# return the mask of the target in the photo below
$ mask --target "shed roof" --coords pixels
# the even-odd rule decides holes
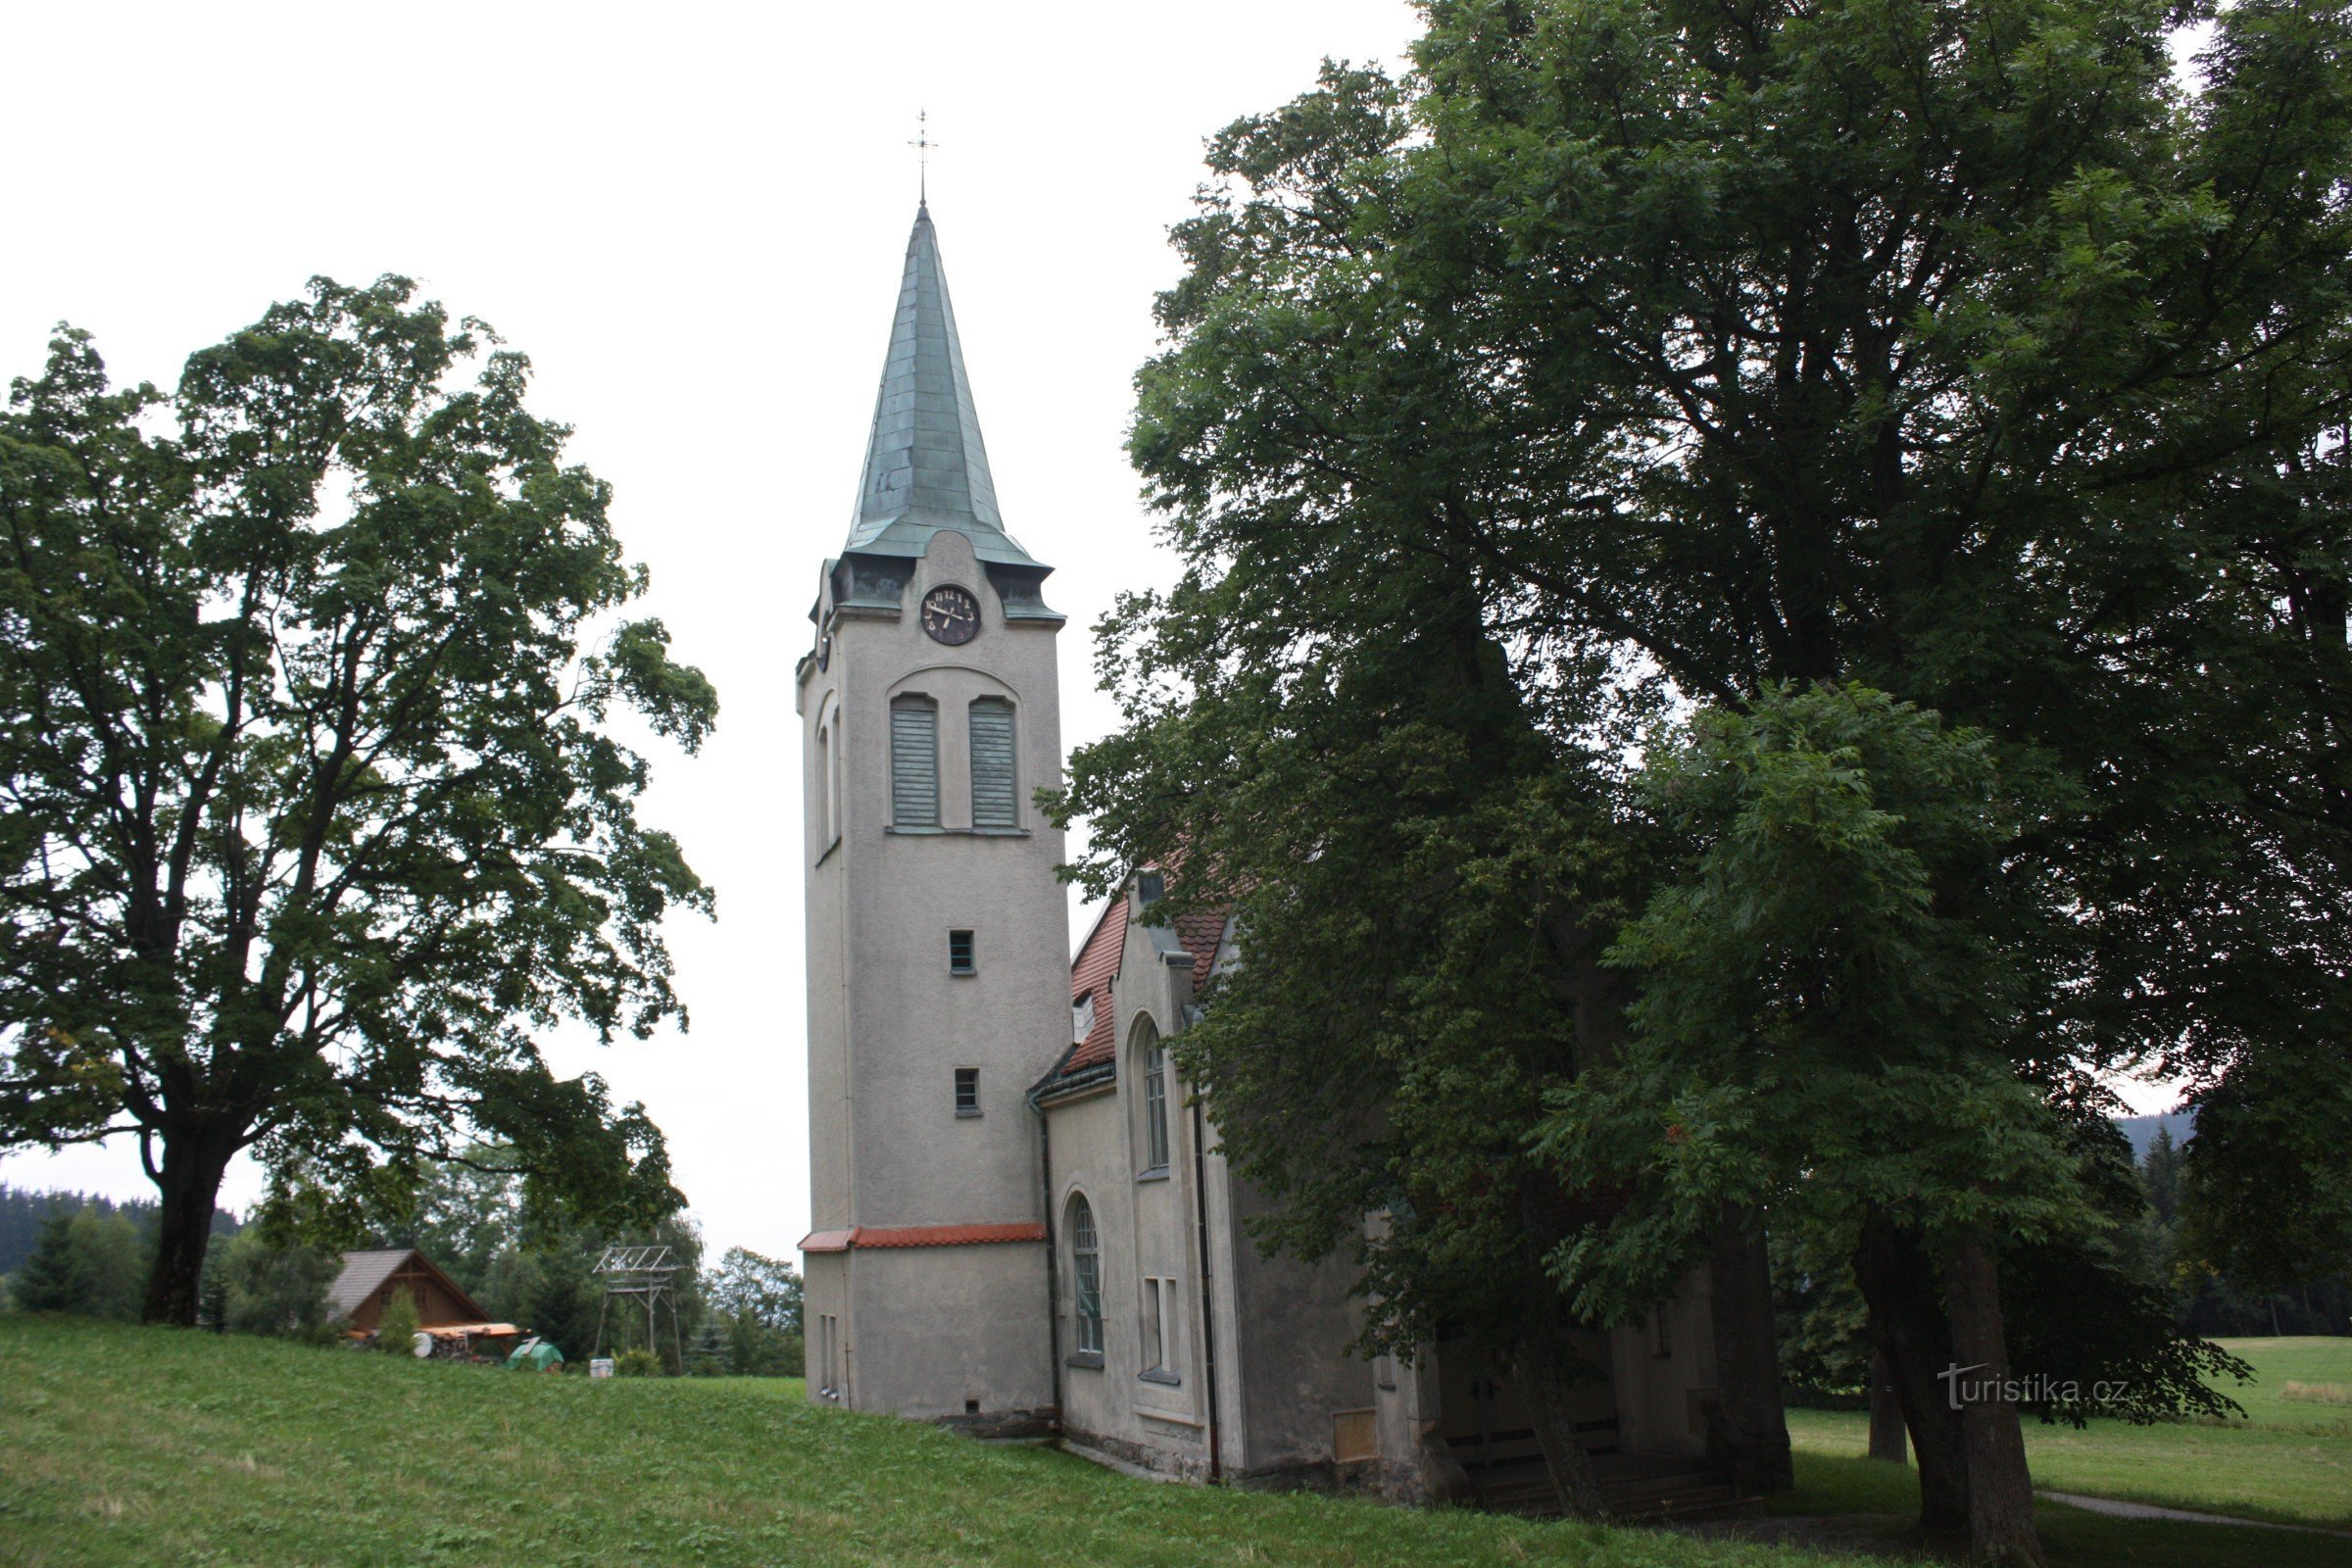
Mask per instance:
[[[416,1268],[430,1275],[465,1310],[467,1321],[482,1321],[489,1317],[465,1291],[416,1248],[399,1248],[346,1252],[342,1254],[343,1269],[326,1293],[330,1310],[336,1316],[350,1316],[391,1278],[413,1262]]]

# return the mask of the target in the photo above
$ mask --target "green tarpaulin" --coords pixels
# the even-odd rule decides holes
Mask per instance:
[[[506,1364],[511,1368],[543,1371],[561,1367],[565,1359],[557,1348],[543,1340],[534,1338],[523,1342],[508,1356]]]

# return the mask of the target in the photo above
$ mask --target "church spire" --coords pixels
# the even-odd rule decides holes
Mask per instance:
[[[980,562],[1015,565],[1038,564],[1003,527],[941,263],[935,229],[926,203],[919,206],[907,247],[902,284],[847,551],[878,555],[921,556],[936,532],[949,528],[967,535]]]

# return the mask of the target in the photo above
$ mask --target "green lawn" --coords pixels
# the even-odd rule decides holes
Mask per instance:
[[[2117,1422],[2092,1422],[2086,1429],[2027,1424],[2028,1458],[2037,1487],[2230,1515],[2352,1529],[2352,1407],[2286,1400],[2278,1392],[2286,1381],[2352,1383],[2352,1340],[2307,1338],[2223,1342],[2257,1369],[2256,1383],[2226,1389],[2249,1413],[2244,1421],[2172,1423],[2139,1428]],[[1867,1420],[1857,1412],[1791,1411],[1790,1434],[1801,1455],[1835,1462],[1862,1453]]]
[[[2242,1527],[2115,1519],[2046,1500],[2036,1508],[2036,1523],[2053,1568],[2123,1568],[2124,1564],[2156,1568],[2352,1568],[2352,1540]],[[1869,1460],[1810,1450],[1800,1436],[1796,1457],[1797,1491],[1766,1500],[1767,1512],[1777,1515],[1876,1515],[1885,1521],[1874,1537],[1882,1549],[1899,1552],[1915,1548],[1918,1499],[1915,1471]]]
[[[985,1446],[915,1424],[808,1408],[797,1380],[613,1380],[545,1377],[200,1334],[21,1316],[0,1317],[0,1565],[229,1564],[291,1568],[313,1565],[753,1565],[1101,1564],[1126,1568],[1188,1568],[1197,1564],[1445,1565],[1556,1563],[1611,1568],[1790,1568],[1871,1560],[1671,1534],[1393,1508],[1371,1501],[1193,1489],[1129,1479],[1048,1449]],[[2109,1521],[2052,1504],[2040,1516],[2056,1568],[2160,1563],[2169,1568],[2352,1568],[2352,1543],[2252,1530]],[[2347,1434],[2243,1427],[2157,1429],[2100,1462],[2128,1479],[2135,1463],[2159,1479],[2094,1489],[2208,1507],[2205,1444],[2255,1474],[2305,1446],[2336,1466],[2333,1494],[2270,1477],[2268,1511],[2341,1517]],[[1860,1426],[1849,1418],[1798,1414],[1800,1492],[1772,1504],[1782,1514],[1888,1514],[1879,1538],[1898,1547],[1916,1506],[1910,1473],[1852,1457]],[[2047,1433],[2036,1433],[2035,1471],[2044,1484],[2094,1490],[2082,1477],[2052,1478]],[[2279,1377],[2324,1382],[2326,1346]]]
[[[1190,1564],[1442,1565],[1553,1563],[1617,1568],[1794,1568],[1842,1560],[1788,1549],[1463,1513],[1414,1512],[1368,1501],[1195,1489],[1134,1480],[1051,1450],[988,1446],[911,1423],[808,1408],[793,1382],[561,1379],[200,1334],[0,1316],[0,1565],[478,1565],[482,1568],[707,1565],[970,1564],[1189,1568]]]

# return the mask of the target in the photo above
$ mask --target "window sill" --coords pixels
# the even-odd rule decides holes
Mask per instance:
[[[1154,1368],[1139,1373],[1139,1381],[1168,1387],[1182,1387],[1182,1380],[1180,1374],[1161,1368]]]
[[[1079,1351],[1073,1353],[1066,1358],[1065,1364],[1072,1368],[1102,1370],[1104,1364],[1102,1352]]]
[[[1164,1181],[1170,1178],[1170,1166],[1163,1164],[1143,1170],[1137,1173],[1136,1179],[1139,1183]]]
[[[883,829],[887,836],[954,836],[1026,838],[1033,836],[1031,830],[1017,827],[959,827],[889,824]]]
[[[979,1108],[965,1108],[959,1107],[955,1112],[956,1119],[965,1119],[978,1118],[983,1114]]]

